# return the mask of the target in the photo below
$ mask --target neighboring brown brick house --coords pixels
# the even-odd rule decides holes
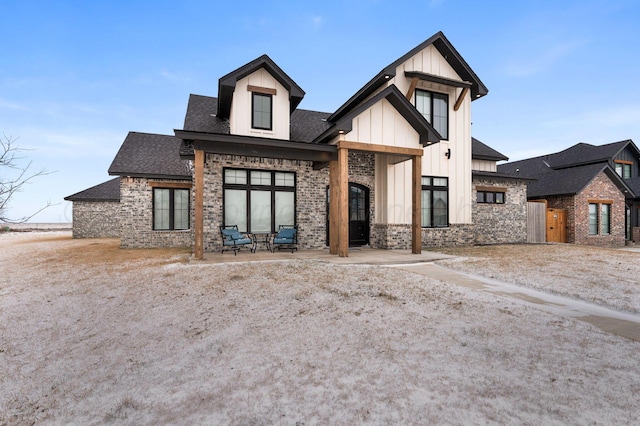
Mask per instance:
[[[631,140],[598,146],[581,143],[560,152],[539,157],[498,165],[498,171],[537,179],[528,186],[527,196],[529,200],[546,200],[548,209],[560,209],[566,211],[566,242],[578,244],[598,246],[623,246],[626,240],[634,239],[634,230],[640,226],[640,178],[639,174],[640,152]]]
[[[522,242],[526,223],[523,179],[496,172],[496,162],[507,158],[471,137],[471,103],[487,94],[487,88],[442,33],[437,33],[383,69],[333,113],[312,111],[297,108],[306,93],[265,54],[218,79],[218,97],[190,94],[183,128],[174,130],[175,136],[129,132],[109,169],[109,174],[120,176],[119,224],[122,247],[190,246],[197,257],[221,249],[220,225],[237,225],[240,231],[256,234],[276,232],[280,225],[296,225],[300,248],[322,248],[329,245],[331,253],[346,257],[349,246],[369,246],[379,248],[410,248],[418,254],[423,246],[483,243]],[[83,228],[83,216],[74,217],[74,227]]]

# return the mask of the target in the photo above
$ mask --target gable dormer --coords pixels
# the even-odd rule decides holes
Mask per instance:
[[[304,97],[304,91],[279,67],[266,55],[262,56],[219,79],[218,112],[216,117],[229,120],[230,134],[289,140],[290,116]]]

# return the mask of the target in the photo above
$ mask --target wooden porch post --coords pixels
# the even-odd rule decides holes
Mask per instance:
[[[337,255],[339,246],[339,228],[338,230],[339,222],[339,191],[338,168],[338,161],[331,161],[329,165],[330,180],[329,187],[330,206],[329,207],[329,238],[330,254]]]
[[[205,152],[201,150],[195,150],[195,169],[194,174],[195,196],[194,219],[195,241],[194,254],[196,259],[201,260],[204,258],[204,238],[203,227],[204,183],[204,168]]]
[[[338,255],[341,257],[348,257],[349,233],[348,186],[348,149],[344,148],[338,148],[338,174],[338,188],[339,186],[338,201]]]
[[[421,254],[422,243],[421,238],[421,160],[421,156],[415,155],[412,160],[412,254]]]

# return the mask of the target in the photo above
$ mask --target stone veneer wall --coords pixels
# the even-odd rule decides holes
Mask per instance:
[[[159,231],[153,230],[153,210],[152,206],[153,188],[149,185],[149,181],[158,182],[177,182],[184,183],[184,181],[123,177],[121,180],[120,197],[122,225],[120,238],[122,248],[146,248],[169,247],[192,247],[194,239],[192,230],[166,231]],[[193,224],[193,204],[194,194],[191,190],[191,214],[190,223]]]
[[[601,171],[589,184],[588,186],[575,197],[575,231],[576,235],[575,242],[577,244],[607,247],[616,247],[625,245],[625,219],[626,213],[624,196],[611,180]],[[611,211],[611,227],[609,235],[589,235],[589,225],[588,210],[589,200],[612,200]]]
[[[421,235],[423,247],[442,247],[472,245],[474,244],[474,224],[452,224],[448,227],[444,228],[422,228]],[[372,245],[377,248],[386,249],[411,249],[411,244],[412,240],[410,224],[374,224],[372,236]]]
[[[326,193],[329,182],[329,172],[328,167],[318,171],[314,170],[312,162],[307,161],[275,159],[255,157],[207,154],[205,162],[204,225],[205,252],[219,251],[222,247],[218,228],[223,222],[223,200],[222,185],[224,168],[241,168],[255,170],[296,172],[296,223],[298,230],[299,247],[305,249],[316,249],[326,247],[327,230],[326,225],[327,198]],[[374,218],[374,154],[349,152],[349,181],[360,184],[370,188],[370,217]]]
[[[73,221],[72,234],[73,238],[115,238],[120,237],[120,203],[116,201],[74,201],[72,205],[72,211]]]
[[[223,223],[223,169],[228,167],[261,170],[292,172],[296,172],[296,224],[298,228],[299,248],[325,248],[326,236],[326,188],[329,182],[329,176],[328,167],[318,171],[313,170],[312,162],[306,161],[277,159],[229,155],[207,154],[205,160],[204,187],[204,246],[205,252],[219,251],[222,247],[219,228]]]
[[[514,180],[483,178],[473,178],[473,195],[472,218],[474,225],[474,244],[490,244],[523,243],[527,242],[527,188],[526,183]],[[477,186],[507,188],[504,204],[477,203]]]

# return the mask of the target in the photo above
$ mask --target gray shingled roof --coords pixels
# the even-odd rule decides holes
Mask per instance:
[[[620,189],[624,191],[628,188],[635,192],[634,182],[624,181],[609,167],[608,162],[631,141],[624,141],[600,146],[595,146],[583,143],[578,144],[557,153],[532,158],[498,165],[498,172],[517,175],[537,180],[529,184],[527,195],[532,198],[560,195],[573,195],[578,193],[600,172],[604,171]],[[624,194],[629,197],[634,194]]]
[[[556,168],[570,167],[578,165],[598,163],[605,162],[613,158],[631,142],[630,140],[623,141],[597,146],[585,143],[579,143],[571,147],[557,153],[549,155],[549,161],[551,167]]]
[[[179,154],[182,141],[174,136],[134,132],[130,132],[127,136],[108,170],[109,175],[159,178],[182,179],[191,179],[191,172],[188,160],[181,159]]]
[[[217,118],[216,115],[218,102],[217,98],[213,97],[191,94],[189,98],[184,124],[184,130],[202,132],[222,134],[229,134],[230,130],[228,120]],[[311,142],[331,125],[325,120],[331,113],[306,110],[302,109],[297,109],[291,114],[290,123],[290,138],[292,141],[307,142]]]
[[[472,137],[472,158],[475,159],[482,160],[497,161],[508,160],[508,157],[495,150],[477,139]]]
[[[64,200],[71,201],[98,201],[102,202],[111,201],[120,202],[120,176],[112,179],[64,198]]]

